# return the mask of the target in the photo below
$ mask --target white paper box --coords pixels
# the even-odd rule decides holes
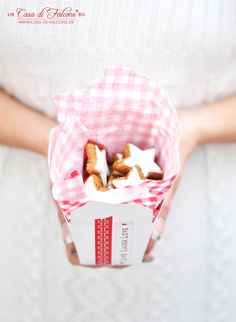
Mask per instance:
[[[136,204],[111,204],[99,202],[90,202],[75,210],[72,214],[71,221],[69,225],[76,248],[81,264],[86,265],[130,265],[138,263],[142,261],[149,239],[153,229],[153,222],[152,224],[153,213],[152,209]]]

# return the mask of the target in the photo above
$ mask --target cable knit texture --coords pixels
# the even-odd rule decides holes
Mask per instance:
[[[170,214],[163,239],[158,243],[155,250],[156,260],[149,264],[144,264],[121,270],[76,268],[67,263],[55,210],[49,193],[47,163],[43,158],[33,153],[0,146],[0,251],[1,255],[0,276],[0,320],[10,322],[77,321],[158,322],[234,322],[236,314],[235,300],[236,296],[236,215],[235,193],[236,189],[236,158],[235,145],[212,145],[198,148],[190,158]],[[116,64],[132,68],[153,78],[165,88],[177,108],[189,107],[228,96],[236,92],[236,0],[165,0],[134,0],[60,1],[44,0],[40,1],[18,0],[10,1],[2,0],[0,6],[0,87],[26,104],[51,116],[55,116],[55,108],[51,98],[54,93],[84,87],[101,73],[105,65]],[[6,14],[20,7],[32,11],[38,11],[47,6],[61,8],[71,6],[85,12],[85,16],[78,18],[74,24],[66,25],[21,24]]]

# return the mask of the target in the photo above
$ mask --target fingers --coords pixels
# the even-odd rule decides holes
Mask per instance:
[[[170,210],[173,196],[174,194],[174,188],[172,187],[168,192],[162,205],[160,214],[159,214],[156,222],[155,229],[152,234],[151,239],[150,239],[144,255],[143,262],[149,262],[153,261],[154,257],[151,253],[155,246],[156,242],[156,241],[160,239],[163,233],[167,216]]]
[[[156,221],[155,230],[152,235],[153,240],[154,239],[161,238],[161,237],[163,234],[164,229],[166,220],[169,212],[171,208],[172,200],[174,192],[172,187],[168,192],[162,205],[160,213],[157,218]]]
[[[73,242],[71,243],[66,244],[66,251],[69,262],[73,265],[80,265],[79,257],[78,257],[74,243]]]
[[[128,265],[110,265],[112,266],[108,266],[109,268],[120,269],[126,268],[130,266]]]
[[[79,257],[78,257],[76,249],[74,244],[69,230],[68,225],[60,208],[57,205],[58,213],[58,217],[61,225],[62,231],[62,235],[63,239],[66,249],[67,256],[69,261],[72,265],[80,265]]]
[[[155,241],[156,242],[154,239],[150,239],[144,255],[143,262],[150,262],[154,260],[154,258],[151,254],[151,252],[153,249],[155,245]]]

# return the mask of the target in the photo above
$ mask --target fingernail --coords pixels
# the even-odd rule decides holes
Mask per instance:
[[[154,259],[154,257],[150,256],[152,257],[145,257],[143,260],[143,262],[147,263],[153,261]]]

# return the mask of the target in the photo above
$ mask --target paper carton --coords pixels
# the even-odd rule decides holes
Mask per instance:
[[[71,218],[69,225],[81,264],[94,265],[131,265],[141,262],[153,228],[152,218],[153,216],[151,209],[140,205],[112,204],[97,202],[91,202],[74,211]]]

